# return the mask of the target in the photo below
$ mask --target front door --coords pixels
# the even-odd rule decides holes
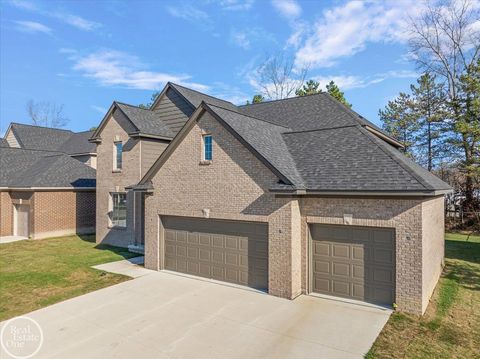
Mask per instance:
[[[15,233],[14,234],[18,236],[27,237],[29,236],[29,205],[17,205],[15,206],[16,210]]]

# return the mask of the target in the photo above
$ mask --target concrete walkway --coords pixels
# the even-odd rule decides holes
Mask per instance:
[[[148,273],[132,280],[50,306],[27,315],[37,321],[43,329],[44,343],[36,358],[97,358],[101,359],[114,358],[275,358],[361,358],[366,353],[388,319],[390,311],[308,296],[303,296],[291,301],[242,288],[237,288],[169,273],[148,271]],[[1,359],[10,357],[4,353],[0,353]]]
[[[129,276],[133,278],[136,278],[153,273],[155,272],[153,271],[143,268],[144,259],[143,255],[129,259],[104,264],[95,266],[93,268],[104,271]]]
[[[15,242],[17,241],[24,240],[28,240],[28,238],[27,237],[19,236],[1,236],[0,239],[0,244],[7,243]]]

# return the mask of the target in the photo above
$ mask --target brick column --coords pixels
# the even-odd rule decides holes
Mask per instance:
[[[298,200],[290,200],[271,215],[269,219],[269,293],[273,295],[285,298],[292,299],[301,293],[301,219]]]

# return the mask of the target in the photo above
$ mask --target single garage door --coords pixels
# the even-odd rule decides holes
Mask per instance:
[[[394,302],[395,274],[395,251],[394,230],[376,228],[311,224],[310,228],[311,242],[311,269],[312,279],[311,288],[313,292],[354,299],[389,306]]]
[[[164,228],[165,248],[165,268],[170,270],[242,285],[264,290],[268,289],[268,229],[267,224],[246,222],[188,218],[184,217],[162,217],[162,223]]]

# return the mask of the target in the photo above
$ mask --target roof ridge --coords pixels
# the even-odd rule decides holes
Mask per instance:
[[[44,126],[34,125],[30,124],[26,124],[15,122],[11,122],[11,125],[16,125],[32,127],[48,129],[52,130],[56,130],[61,131],[75,133],[75,132],[71,131],[73,130],[59,128]]]
[[[285,101],[295,99],[310,97],[322,95],[327,93],[322,90],[322,91],[317,93],[304,95],[305,96],[294,96],[281,99],[279,99],[264,101],[256,103],[247,104],[243,105],[239,105],[238,107],[249,107],[258,105],[269,104],[269,103]]]
[[[291,134],[302,133],[315,132],[327,130],[331,130],[338,129],[354,127],[361,127],[360,125],[356,124],[352,125],[348,125],[332,127],[323,128],[304,130],[300,130],[288,132],[283,133],[286,134]]]
[[[232,110],[224,107],[212,104],[205,102],[208,106],[211,106],[219,108],[247,117],[260,121],[270,124],[274,126],[284,128],[290,130],[292,130],[290,128],[282,125],[276,124],[272,122],[253,116],[237,111]]]
[[[202,95],[205,96],[218,100],[225,102],[227,102],[235,106],[232,102],[216,97],[199,91],[185,86],[174,83],[169,81],[168,83],[171,85],[180,87],[197,93]]]
[[[17,147],[5,146],[1,146],[1,148],[4,148],[14,150],[30,151],[37,152],[42,152],[51,153],[59,155],[69,155],[61,151],[55,150],[44,150],[29,148]]]
[[[384,141],[373,135],[370,137],[370,133],[363,128],[363,126],[358,126],[360,132],[372,142],[383,152],[402,168],[416,179],[418,183],[422,185],[426,190],[432,190],[432,186],[431,186],[419,176],[410,168],[396,158],[393,153],[388,150],[384,147],[380,145],[379,141]]]
[[[114,100],[113,102],[120,105],[123,105],[135,108],[142,110],[145,110],[153,113],[154,111],[151,110],[147,108],[143,108],[136,105],[134,105],[126,103],[119,101]]]

